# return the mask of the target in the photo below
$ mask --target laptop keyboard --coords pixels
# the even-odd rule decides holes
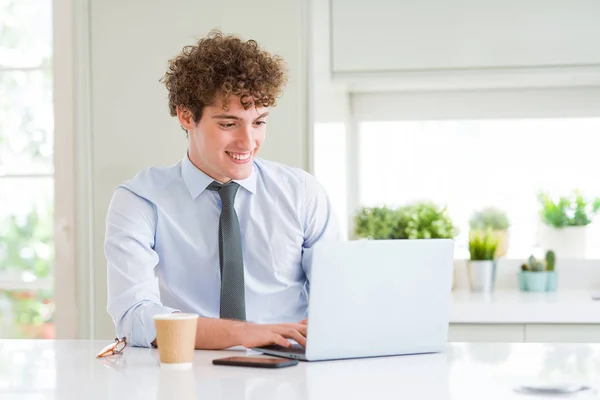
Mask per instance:
[[[289,347],[285,347],[278,345],[274,345],[262,346],[261,349],[265,349],[282,352],[298,354],[304,354],[305,352],[305,348],[298,344],[295,344]]]

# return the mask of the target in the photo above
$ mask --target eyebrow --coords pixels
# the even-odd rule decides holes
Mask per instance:
[[[238,120],[242,119],[234,115],[224,114],[218,114],[220,115],[215,115],[211,118],[216,119],[224,119]],[[265,112],[257,117],[256,119],[264,118],[264,117],[268,116],[269,112]]]

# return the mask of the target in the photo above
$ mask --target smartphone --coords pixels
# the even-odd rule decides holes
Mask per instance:
[[[266,368],[282,368],[287,367],[294,366],[298,364],[298,360],[279,358],[246,357],[226,357],[228,358],[217,359],[213,359],[213,365],[241,366],[249,367]]]

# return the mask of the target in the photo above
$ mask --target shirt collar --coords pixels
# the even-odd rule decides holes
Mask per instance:
[[[194,199],[204,191],[213,181],[215,180],[199,169],[190,161],[187,152],[181,163],[181,171],[182,177],[191,195]],[[249,177],[241,180],[233,180],[252,194],[256,193],[257,178],[255,169],[257,169],[253,163],[253,170]]]

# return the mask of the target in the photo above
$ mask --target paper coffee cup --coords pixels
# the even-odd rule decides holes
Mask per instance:
[[[195,343],[198,315],[187,313],[173,313],[169,314],[162,314],[154,316],[156,331],[156,339],[160,357],[161,367],[172,369],[184,369],[191,368],[194,356]]]

